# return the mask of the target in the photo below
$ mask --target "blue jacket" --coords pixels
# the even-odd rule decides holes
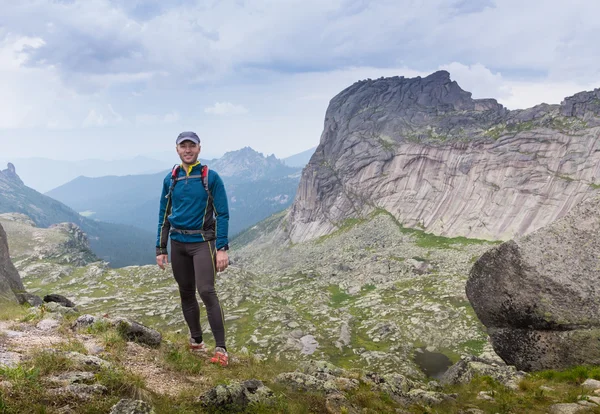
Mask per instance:
[[[167,196],[171,187],[171,172],[164,178],[160,204],[157,241],[156,247],[157,254],[166,254],[167,243],[170,232],[171,239],[186,243],[207,241],[216,239],[216,248],[220,249],[228,244],[228,228],[229,214],[227,197],[223,182],[219,175],[215,171],[208,169],[208,185],[210,196],[205,189],[201,177],[202,166],[198,161],[186,172],[181,166],[177,173],[178,180],[174,186],[170,197]],[[192,230],[193,234],[185,233]]]

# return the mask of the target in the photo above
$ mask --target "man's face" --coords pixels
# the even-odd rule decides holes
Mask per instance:
[[[200,153],[200,146],[193,142],[188,140],[182,142],[176,147],[178,155],[183,163],[188,164],[194,164],[197,160]]]

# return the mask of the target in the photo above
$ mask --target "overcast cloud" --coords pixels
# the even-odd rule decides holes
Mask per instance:
[[[203,139],[205,156],[214,156],[248,145],[264,153],[285,157],[318,144],[328,100],[358,79],[397,75],[424,76],[439,69],[449,70],[453,79],[476,97],[492,97],[511,109],[528,107],[542,102],[559,103],[565,96],[600,86],[599,2],[588,0],[495,0],[222,0],[218,1],[96,0],[0,0],[0,157],[97,158],[110,159],[172,151],[174,138],[182,130],[196,130]]]

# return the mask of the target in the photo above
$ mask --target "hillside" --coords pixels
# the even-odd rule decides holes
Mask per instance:
[[[153,247],[155,243],[155,234],[133,227],[95,221],[83,217],[65,205],[24,185],[18,176],[14,167],[10,163],[8,169],[0,172],[0,213],[21,213],[27,216],[39,227],[48,227],[54,224],[65,223],[73,223],[80,227],[87,235],[91,248],[98,257],[116,267],[129,265],[150,263],[155,261]]]

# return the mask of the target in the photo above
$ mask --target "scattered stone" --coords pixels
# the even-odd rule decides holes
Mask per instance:
[[[5,350],[0,346],[0,368],[15,368],[20,362],[22,358],[21,354]]]
[[[496,401],[495,400],[492,395],[492,392],[486,391],[480,391],[478,394],[477,399],[481,400],[494,401]]]
[[[110,323],[117,328],[120,333],[129,341],[133,341],[153,347],[159,346],[162,340],[162,335],[157,331],[151,328],[149,328],[137,322],[124,318],[115,318],[110,320]]]
[[[37,307],[41,306],[44,302],[39,296],[29,293],[26,292],[22,293],[17,293],[16,295],[18,300],[21,305],[27,304],[33,307]]]
[[[78,329],[87,327],[92,325],[97,321],[97,317],[87,314],[78,317],[72,326],[72,329]]]
[[[222,410],[227,412],[236,411],[244,411],[250,404],[262,401],[268,401],[274,396],[273,392],[260,381],[255,379],[251,379],[243,382],[237,382],[227,385],[219,385],[211,389],[198,398],[204,406],[211,409]]]
[[[587,400],[592,402],[596,404],[596,405],[600,405],[600,397],[592,396],[587,396]]]
[[[492,362],[473,356],[469,356],[462,359],[448,369],[441,379],[441,383],[445,385],[449,385],[469,383],[475,376],[488,376],[499,382],[512,390],[518,389],[518,383],[524,378],[526,374],[517,370],[512,366],[502,366]]]
[[[453,400],[457,398],[457,394],[447,394],[439,392],[425,390],[418,388],[410,390],[407,394],[407,396],[412,403],[415,403],[429,405],[436,405]]]
[[[325,373],[333,375],[337,377],[341,376],[346,375],[346,372],[342,369],[326,361],[318,360],[310,360],[312,361],[302,362],[299,366],[298,371],[308,375],[314,375],[318,373]]]
[[[46,390],[49,395],[67,395],[82,401],[87,401],[91,399],[95,395],[99,395],[104,394],[108,392],[107,388],[99,384],[88,385],[86,384],[71,384],[64,387]]]
[[[600,381],[593,379],[585,379],[587,380],[583,382],[582,387],[587,390],[595,390],[600,389]]]
[[[110,414],[154,414],[155,412],[152,406],[145,402],[140,400],[122,399],[116,404],[111,408]]]
[[[39,329],[43,331],[48,331],[56,328],[60,325],[59,321],[53,318],[47,318],[42,320],[35,326]]]
[[[593,403],[586,400],[580,400],[576,403],[584,407],[597,407],[597,405]]]
[[[275,382],[286,386],[298,391],[303,391],[324,392],[329,393],[338,392],[339,390],[334,381],[330,380],[326,381],[315,377],[316,376],[309,375],[299,372],[280,373],[274,380]]]
[[[300,352],[305,355],[310,355],[314,353],[318,346],[318,343],[313,335],[306,335],[302,337],[301,336],[300,341],[302,345],[302,348]]]
[[[65,307],[71,308],[75,308],[76,306],[72,301],[65,297],[61,295],[55,294],[51,294],[44,296],[43,301],[46,302],[54,302],[59,304]]]
[[[111,363],[105,360],[95,356],[86,355],[76,352],[72,351],[70,352],[53,349],[49,349],[46,351],[65,356],[76,364],[82,366],[91,367],[95,369],[105,368],[109,368],[113,365]]]
[[[540,390],[548,392],[552,392],[556,390],[555,389],[547,386],[542,385],[542,386],[539,387]]]
[[[575,403],[562,403],[560,404],[555,404],[549,407],[549,414],[574,414],[583,411],[587,410],[587,408]]]
[[[76,312],[75,308],[70,307],[66,307],[58,303],[54,302],[48,302],[45,306],[45,310],[49,312],[58,313],[62,315],[71,314],[75,314]]]
[[[47,379],[48,382],[63,386],[66,386],[72,384],[88,384],[94,382],[96,376],[91,372],[87,372],[79,371],[77,372],[68,372],[62,373],[58,375],[49,377]]]

